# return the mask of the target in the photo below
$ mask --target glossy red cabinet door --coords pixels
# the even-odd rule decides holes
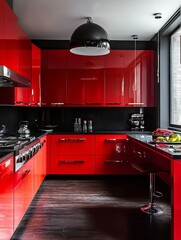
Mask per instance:
[[[124,106],[124,98],[125,94],[124,90],[125,82],[124,76],[125,52],[124,50],[111,50],[110,55],[109,53],[106,57],[105,72],[105,105],[108,106]]]
[[[127,144],[126,135],[120,135],[122,134],[118,135],[96,135],[96,166],[95,170],[96,174],[113,174],[111,175],[118,174],[132,174],[135,172],[128,162],[127,161],[129,160],[127,154]]]
[[[80,134],[72,135],[66,134],[68,135],[53,135],[51,136],[50,145],[51,163],[50,170],[51,174],[94,174],[95,172],[95,136],[93,135],[82,135]]]
[[[0,238],[1,240],[5,240],[10,239],[13,233],[13,177],[14,163],[14,159],[15,158],[11,157],[6,160],[0,164]]]
[[[41,97],[40,96],[41,91],[40,80],[41,82],[40,76],[41,78],[40,74],[41,56],[41,51],[38,47],[33,44],[32,45],[32,74],[31,78],[32,84],[30,92],[30,102],[31,106],[40,106],[40,101]]]
[[[4,29],[4,5],[5,1],[4,0],[0,0],[0,44],[1,42],[0,47],[0,64],[3,65],[3,61],[4,47],[5,42]]]
[[[95,143],[94,139],[95,139],[93,135],[82,135],[80,134],[72,135],[66,134],[68,135],[52,135],[51,138],[51,155],[90,155],[94,154],[95,150]]]
[[[124,86],[125,97],[124,101],[126,106],[134,107],[135,106],[154,106],[154,67],[153,56],[154,52],[151,50],[125,50],[124,67],[124,76],[125,88]]]
[[[106,106],[124,106],[128,107],[145,106],[154,106],[154,51],[150,50],[112,50],[110,54],[106,56],[105,83],[105,102]]]
[[[66,102],[66,88],[67,68],[67,51],[65,50],[43,50],[42,57],[42,72],[45,71],[42,75],[42,105],[57,106],[61,106],[65,104]]]
[[[28,161],[25,165],[14,174],[14,217],[15,215],[14,222],[14,230],[15,230],[20,222],[26,211],[34,195],[33,180],[33,166],[34,156],[32,159]]]
[[[18,70],[17,68],[18,73],[27,78],[31,81],[31,77],[32,59],[32,46],[31,42],[28,37],[21,28],[19,25],[18,30],[19,37],[18,42]],[[22,88],[15,88],[15,104],[18,105],[26,105],[24,106],[30,105],[30,102],[31,88],[24,88],[20,87]]]
[[[94,156],[80,155],[57,155],[52,157],[51,168],[51,172],[54,174],[94,174],[95,172],[95,158]]]
[[[103,56],[96,57],[90,56],[89,57],[76,55],[68,52],[68,61],[67,84],[67,105],[84,105],[88,106],[103,105],[104,103],[104,73],[105,57]]]
[[[4,31],[3,51],[3,65],[4,65],[15,71],[17,71],[18,51],[18,19],[17,17],[7,3],[4,1],[3,5],[4,27],[3,25]]]
[[[46,175],[46,151],[47,149],[46,136],[42,138],[41,138],[40,142],[44,144],[35,156],[34,163],[34,194],[36,193],[43,181]]]

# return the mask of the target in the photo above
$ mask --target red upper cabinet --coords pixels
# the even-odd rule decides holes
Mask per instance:
[[[4,0],[0,0],[0,44],[1,42],[0,47],[0,62],[2,65],[3,61],[3,53],[4,49],[3,44],[4,46],[4,9],[3,11],[4,7],[4,2],[5,2]]]
[[[0,49],[0,64],[6,66],[11,69],[17,71],[18,48],[18,19],[9,6],[4,0],[1,0],[0,3],[0,38],[1,42]]]
[[[31,75],[32,84],[30,92],[30,102],[31,106],[39,106],[40,104],[40,79],[41,81],[40,76],[41,78],[40,74],[41,56],[41,50],[33,44],[32,45],[32,77]]]
[[[65,50],[44,50],[42,54],[42,105],[59,106],[64,105],[66,102],[66,91],[67,63],[67,51]]]
[[[123,106],[124,104],[124,83],[125,85],[124,78],[124,50],[111,50],[110,54],[106,55],[105,74],[105,105],[108,106]]]
[[[124,80],[125,84],[124,88],[125,94],[125,106],[154,106],[154,64],[153,60],[154,52],[151,50],[125,50],[124,65]]]
[[[67,105],[104,105],[104,87],[105,57],[103,56],[95,56],[97,57],[89,56],[81,56],[73,54],[69,52],[68,55],[68,61],[67,84]]]
[[[31,42],[28,37],[21,28],[19,25],[18,30],[19,37],[18,42],[18,70],[17,68],[18,73],[27,78],[30,80],[31,80],[31,76],[32,60],[32,46]],[[15,88],[15,104],[18,105],[30,105],[30,101],[31,89],[29,88]]]

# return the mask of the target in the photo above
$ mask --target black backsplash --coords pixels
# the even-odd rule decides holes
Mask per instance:
[[[57,125],[56,130],[61,131],[73,131],[73,126],[75,118],[79,117],[83,120],[93,120],[93,127],[94,131],[105,131],[125,131],[129,130],[128,120],[131,113],[139,113],[139,108],[118,108],[116,107],[98,108],[77,107],[51,108],[46,107],[40,108],[22,107],[4,106],[0,106],[0,125],[5,124],[8,128],[11,133],[16,133],[18,129],[19,125],[19,121],[24,120],[29,120],[29,128],[33,131],[42,128],[46,125]],[[157,128],[157,112],[156,108],[143,108],[145,116],[145,131],[151,131]]]

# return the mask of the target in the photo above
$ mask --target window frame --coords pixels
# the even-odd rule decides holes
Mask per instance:
[[[181,123],[180,125],[176,124],[172,124],[171,121],[171,110],[172,112],[171,105],[171,95],[172,91],[171,87],[172,77],[172,69],[171,54],[171,47],[172,49],[171,42],[171,38],[180,28],[181,30],[181,26],[180,25],[176,27],[169,35],[169,47],[170,45],[169,52],[169,128],[172,129],[179,130],[180,132],[181,128]],[[180,65],[181,63],[181,46],[180,48]],[[180,39],[181,41],[181,37],[180,35]],[[181,42],[180,43],[181,45]]]

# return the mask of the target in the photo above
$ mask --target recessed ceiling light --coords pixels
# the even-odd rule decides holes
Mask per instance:
[[[160,13],[155,13],[153,14],[156,20],[157,19],[161,19],[162,18],[162,14]]]

